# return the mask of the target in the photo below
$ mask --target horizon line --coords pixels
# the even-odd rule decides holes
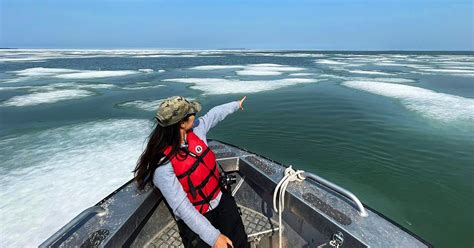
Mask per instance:
[[[136,47],[130,48],[120,47],[112,48],[114,47],[106,48],[59,48],[61,47],[53,48],[35,47],[31,48],[19,47],[0,47],[0,50],[133,50],[182,50],[201,51],[206,50],[229,51],[306,51],[329,52],[474,52],[474,49],[470,50],[447,50],[425,49],[363,49],[359,50],[351,49],[331,49],[327,50],[321,49],[290,49],[276,49],[254,48],[180,48],[146,47]]]

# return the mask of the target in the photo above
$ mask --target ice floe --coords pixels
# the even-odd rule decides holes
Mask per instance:
[[[385,66],[402,67],[413,67],[417,65],[409,64],[398,63],[388,62],[377,62],[379,63],[374,63],[374,65],[381,66]]]
[[[119,57],[142,58],[171,58],[175,57],[179,58],[183,57],[188,58],[204,56],[207,57],[219,57],[223,54],[233,53],[237,51],[207,50],[172,50],[170,49],[166,50],[162,49],[138,50],[133,49],[129,50],[81,50],[59,49],[7,49],[0,51],[0,63],[11,62],[43,62],[52,59],[65,59],[84,58],[107,57]]]
[[[58,83],[50,84],[42,86],[32,86],[31,91],[44,90],[66,89],[109,89],[117,87],[117,86],[113,84],[101,83],[94,83],[96,84],[90,83],[82,83],[72,82],[69,82],[65,83]]]
[[[181,57],[188,58],[197,57],[200,55],[196,54],[154,54],[150,55],[139,55],[133,56],[131,57],[140,58],[162,58],[177,57]],[[208,57],[217,57],[215,56],[205,56]]]
[[[1,59],[0,57],[0,62],[44,62],[46,61],[45,58],[37,57],[21,57],[23,58],[15,57],[2,57]]]
[[[130,101],[122,103],[117,104],[118,107],[130,107],[140,109],[147,111],[156,111],[163,100],[164,99],[160,99],[158,100],[148,100],[150,101],[142,100],[138,100]]]
[[[352,77],[354,78],[349,78],[350,80],[367,81],[383,82],[394,83],[413,83],[416,81],[412,79],[400,78],[370,78]]]
[[[436,119],[442,121],[448,121],[463,120],[470,121],[474,120],[474,99],[443,93],[436,92],[431,90],[413,86],[380,82],[366,81],[346,81],[342,85],[352,88],[391,98],[398,99],[407,108],[417,112],[426,117]]]
[[[276,76],[281,75],[286,72],[302,71],[307,69],[304,68],[288,66],[277,64],[262,63],[262,64],[233,65],[216,65],[196,66],[189,69],[198,70],[236,70],[236,74],[242,76]]]
[[[313,76],[317,74],[311,73],[292,73],[288,75],[291,76],[295,76],[293,77],[304,76]]]
[[[268,71],[287,72],[303,71],[307,69],[299,67],[286,66],[274,64],[251,64],[247,66],[246,65],[245,70],[255,70]]]
[[[271,70],[267,70],[250,69],[246,70],[236,71],[236,74],[243,76],[272,76],[281,75],[282,73],[282,72]]]
[[[131,120],[108,120],[78,124],[39,131],[7,138],[0,140],[0,158],[3,166],[10,169],[3,170],[0,179],[0,200],[0,214],[2,218],[0,247],[36,247],[83,210],[95,204],[110,193],[132,178],[132,171],[143,148],[145,140],[151,129],[152,121],[133,119]]]
[[[177,78],[175,79],[169,79],[163,80],[169,82],[178,82],[183,83],[192,84],[191,88],[202,91],[207,95],[225,94],[240,93],[253,93],[257,92],[273,90],[278,89],[285,87],[299,84],[312,83],[320,81],[316,79],[300,78],[289,78],[274,80],[248,80],[250,81],[232,79],[216,78]]]
[[[23,90],[27,89],[26,90],[31,88],[31,86],[6,86],[4,87],[0,87],[0,91],[18,90]]]
[[[130,86],[122,87],[122,89],[129,90],[135,90],[150,89],[163,87],[166,85],[147,85],[139,84],[141,85],[134,86]]]
[[[43,92],[37,92],[29,94],[23,95],[15,96],[1,103],[0,102],[0,106],[14,106],[18,107],[25,106],[32,106],[47,103],[53,103],[66,100],[71,100],[76,99],[83,98],[94,95],[94,93],[90,91],[79,89],[64,89],[62,90],[55,90]]]
[[[279,57],[296,57],[300,58],[309,57],[315,58],[326,57],[326,55],[324,54],[320,54],[302,53],[293,53],[279,54],[277,53],[273,55]]]
[[[421,69],[421,71],[436,74],[448,74],[462,76],[474,76],[474,70],[455,69]]]
[[[18,76],[26,77],[45,76],[54,76],[59,74],[68,73],[74,73],[78,72],[78,70],[59,68],[50,68],[37,67],[33,68],[30,68],[22,70],[16,71],[12,71]]]
[[[362,74],[379,75],[393,75],[395,74],[384,72],[376,71],[360,70],[349,70],[348,72],[355,74]]]
[[[52,68],[37,67],[21,70],[9,72],[15,74],[26,79],[30,77],[50,77],[66,79],[91,79],[98,78],[115,77],[124,76],[141,73],[149,73],[153,71],[152,69],[128,70],[82,70],[59,68]]]
[[[246,67],[242,65],[203,65],[205,66],[200,66],[192,67],[189,69],[198,70],[214,70],[231,69],[242,69]]]
[[[319,58],[327,56],[325,54],[315,53],[292,53],[272,52],[264,52],[252,51],[254,52],[248,51],[242,51],[240,52],[234,52],[234,54],[237,54],[243,56],[255,56],[276,57],[280,57],[301,58]]]
[[[60,74],[53,76],[57,78],[68,79],[86,79],[101,78],[112,77],[125,76],[140,73],[137,71],[128,70],[125,70],[121,71],[86,71],[71,73]]]
[[[336,65],[346,65],[347,63],[337,61],[333,60],[324,59],[321,59],[314,61],[319,64]]]
[[[113,84],[99,83],[94,84],[90,83],[84,83],[69,82],[65,83],[57,83],[44,85],[40,85],[18,86],[10,86],[0,87],[0,90],[26,90],[30,92],[44,91],[48,90],[48,91],[60,89],[108,89],[117,87],[117,86]]]

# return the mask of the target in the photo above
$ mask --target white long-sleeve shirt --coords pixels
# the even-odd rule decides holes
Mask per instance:
[[[220,231],[213,226],[192,204],[189,200],[182,186],[178,180],[170,162],[157,167],[153,176],[153,184],[159,189],[169,205],[177,219],[182,219],[187,226],[198,235],[201,239],[212,247],[220,234]],[[202,140],[207,144],[206,136],[208,131],[227,116],[232,113],[238,110],[240,106],[239,101],[236,101],[217,106],[211,109],[203,116],[196,119],[193,126],[193,132]],[[221,191],[214,200],[210,200],[210,207],[208,211],[214,209],[219,203],[222,195]]]

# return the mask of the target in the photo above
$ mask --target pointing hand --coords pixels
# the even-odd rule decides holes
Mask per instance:
[[[245,95],[239,102],[241,110],[242,109],[243,111],[243,102],[245,101],[246,97]]]

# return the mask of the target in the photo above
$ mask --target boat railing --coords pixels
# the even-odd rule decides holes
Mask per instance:
[[[64,242],[75,232],[80,228],[92,218],[98,215],[102,215],[106,213],[105,209],[99,206],[94,206],[87,209],[82,212],[67,224],[50,237],[38,247],[58,247]]]
[[[306,177],[311,179],[317,183],[321,184],[330,189],[335,191],[350,200],[356,205],[358,209],[359,215],[367,218],[368,214],[365,208],[361,202],[353,193],[346,189],[321,177],[309,172],[305,172],[304,174]],[[216,141],[225,145],[236,148],[240,150],[246,151],[252,155],[258,156],[282,165],[284,165],[278,162],[261,155],[255,153],[243,148],[221,141],[220,140],[208,139],[208,141]],[[237,158],[247,157],[251,155],[243,155],[245,156],[233,157],[232,158]],[[229,157],[224,159],[230,159]]]
[[[353,193],[346,189],[321,177],[314,174],[313,173],[305,172],[304,174],[306,178],[308,178],[332,190],[333,190],[349,199],[356,205],[358,209],[359,215],[363,217],[367,217],[368,215],[367,211],[366,210],[361,202]]]

